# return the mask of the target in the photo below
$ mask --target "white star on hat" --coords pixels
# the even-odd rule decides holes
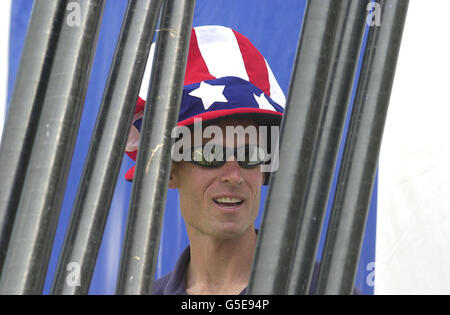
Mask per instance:
[[[255,94],[253,94],[256,101],[257,102],[260,109],[272,110],[272,111],[276,110],[270,102],[266,98],[264,93],[261,93],[260,97]]]
[[[201,81],[199,88],[196,89],[190,92],[189,95],[200,98],[202,102],[206,111],[214,102],[227,102],[227,100],[223,94],[223,91],[226,85],[211,85]]]

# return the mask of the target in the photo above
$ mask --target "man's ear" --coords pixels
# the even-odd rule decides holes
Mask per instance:
[[[176,163],[172,162],[172,164],[171,168],[169,181],[168,188],[173,189],[179,188],[178,187],[178,182],[176,174]]]

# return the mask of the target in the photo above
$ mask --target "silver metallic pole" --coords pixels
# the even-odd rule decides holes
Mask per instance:
[[[323,102],[323,95],[329,72],[340,11],[343,1],[339,0],[309,1],[306,10],[288,95],[286,110],[283,116],[280,139],[279,168],[271,177],[267,199],[260,230],[247,294],[286,294],[291,261],[294,254],[297,223],[307,184],[307,178],[316,137],[318,130],[318,122]]]
[[[0,151],[0,172],[1,176],[0,187],[0,272],[6,255],[24,179],[43,103],[49,75],[52,65],[65,11],[65,1],[57,0],[55,1],[35,1],[33,7],[20,63],[9,108],[8,115],[4,130]]]
[[[57,225],[77,132],[88,84],[88,80],[95,50],[105,0],[79,0],[67,2],[74,9],[66,11],[51,71],[48,80],[43,106],[17,211],[17,215],[14,225],[0,281],[0,294],[40,294],[42,291]]]
[[[126,12],[99,113],[90,145],[72,214],[52,287],[51,294],[88,294],[90,284],[108,215],[110,206],[128,135],[141,82],[143,77],[150,48],[161,6],[162,0],[130,0]],[[72,285],[65,280],[72,271],[67,271],[67,267],[76,262],[79,266],[79,277],[77,286]]]
[[[170,171],[172,161],[171,154],[171,131],[177,124],[188,52],[195,1],[191,0],[166,0],[163,6],[160,25],[147,100],[147,105],[144,113],[141,140],[137,160],[136,172],[134,176],[132,193],[119,277],[116,290],[117,294],[147,294],[151,292],[157,258]]]
[[[341,0],[343,4],[340,10],[337,31],[338,38],[334,43],[331,63],[332,69],[329,74],[324,92],[324,100],[319,125],[319,133],[311,164],[311,168],[308,178],[308,184],[303,203],[300,209],[300,218],[297,229],[295,256],[291,268],[288,290],[288,294],[309,294],[310,284],[316,260],[316,256],[329,194],[331,187],[341,139],[359,58],[366,22],[366,9],[367,5],[366,1]]]

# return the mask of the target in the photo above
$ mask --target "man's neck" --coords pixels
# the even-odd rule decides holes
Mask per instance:
[[[250,274],[252,261],[256,243],[256,231],[252,228],[236,239],[221,239],[190,233],[191,246],[190,244],[191,258],[188,268],[186,279],[186,290],[188,294],[238,294],[247,287]]]

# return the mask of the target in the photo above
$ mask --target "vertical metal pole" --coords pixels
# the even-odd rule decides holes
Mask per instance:
[[[188,52],[195,0],[168,0],[164,2],[151,77],[146,109],[144,114],[141,140],[137,160],[136,173],[134,179],[125,239],[118,282],[116,290],[117,294],[150,294],[153,281],[159,245],[166,196],[171,164],[171,132],[177,123]]]
[[[127,9],[115,53],[106,87],[79,187],[77,196],[58,265],[51,292],[55,294],[88,294],[89,288],[106,222],[130,127],[139,90],[161,6],[162,0],[130,0]],[[65,280],[68,274],[67,267],[74,262],[80,264],[78,286],[71,285]]]
[[[310,161],[318,128],[318,120],[323,100],[323,94],[328,75],[338,21],[338,14],[342,4],[342,0],[308,1],[289,90],[288,100],[286,110],[283,116],[280,140],[279,169],[271,176],[269,190],[256,249],[249,285],[248,294],[285,294],[287,290],[288,279],[292,257],[294,253],[294,244],[299,213],[299,207],[302,203],[306,186]]]
[[[352,113],[339,176],[338,183],[321,263],[317,290],[316,294],[352,294],[359,258],[377,165],[379,152],[396,66],[408,5],[408,0],[386,0],[380,1],[381,9],[381,26],[372,26],[369,32],[367,45]]]
[[[50,75],[43,106],[25,179],[7,255],[0,280],[0,294],[40,294],[42,290],[57,224],[80,118],[87,88],[88,81],[104,5],[104,0],[80,0],[67,2],[68,4],[55,54],[55,58]]]
[[[319,124],[319,133],[312,159],[310,172],[308,176],[308,185],[304,198],[303,204],[300,208],[300,216],[297,229],[295,256],[292,263],[288,290],[288,294],[308,294],[321,232],[323,220],[326,210],[329,192],[331,187],[341,138],[356,71],[366,23],[366,9],[367,3],[364,1],[344,0],[339,13],[339,21],[337,29],[337,39],[334,43],[331,63],[332,71],[330,71],[324,93],[325,97]]]
[[[54,53],[60,32],[65,10],[65,1],[60,0],[56,1],[35,1],[33,7],[20,63],[1,144],[0,153],[0,172],[1,176],[0,187],[0,272],[6,255],[22,187],[34,138],[36,132],[38,120],[42,107],[48,80],[44,79],[49,76],[54,57]]]

